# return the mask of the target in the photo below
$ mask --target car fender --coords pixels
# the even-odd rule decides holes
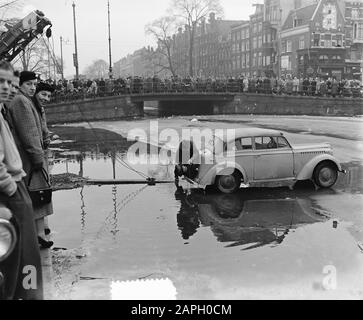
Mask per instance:
[[[338,171],[342,171],[341,165],[340,165],[338,161],[334,156],[326,154],[322,154],[322,155],[317,156],[309,161],[300,171],[297,176],[297,180],[305,180],[310,179],[312,178],[315,167],[321,162],[327,160],[331,161],[337,165]]]
[[[242,174],[245,180],[246,179],[247,179],[246,173],[244,169],[238,164],[234,162],[229,161],[225,161],[220,163],[219,163],[214,166],[202,177],[200,177],[200,182],[198,182],[202,185],[213,185],[215,181],[216,176],[221,175],[228,175],[232,174],[235,170],[239,170]]]

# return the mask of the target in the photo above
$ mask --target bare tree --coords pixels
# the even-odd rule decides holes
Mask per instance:
[[[51,48],[43,37],[38,40],[33,41],[23,52],[21,52],[18,58],[14,63],[14,67],[22,71],[32,71],[42,75],[43,77],[47,78],[51,78],[52,74],[60,72],[60,58],[54,55],[54,53]]]
[[[172,35],[175,29],[175,20],[173,17],[169,17],[165,16],[158,19],[149,24],[145,28],[146,34],[153,36],[158,43],[158,47],[154,54],[158,61],[156,66],[160,68],[159,72],[160,72],[166,69],[170,71],[173,76],[177,75],[176,74],[176,67],[172,57],[172,48],[173,42]]]
[[[23,1],[21,0],[0,0],[0,21],[5,21],[5,23],[7,19],[7,15],[13,14],[21,8],[23,4]]]
[[[84,73],[88,79],[95,79],[106,78],[108,74],[109,70],[109,66],[107,62],[101,59],[97,60],[95,60],[92,64],[85,69]]]
[[[187,30],[189,37],[189,52],[188,56],[189,60],[189,75],[192,76],[194,75],[193,64],[193,59],[195,39],[196,32],[198,24],[204,19],[212,13],[219,14],[223,14],[223,9],[220,4],[219,0],[172,0],[172,5],[170,10],[174,13],[175,18],[179,20],[187,26]]]

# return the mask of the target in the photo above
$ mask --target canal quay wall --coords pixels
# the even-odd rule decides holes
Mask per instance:
[[[245,114],[268,115],[303,115],[326,116],[352,116],[363,115],[363,98],[316,97],[294,96],[282,96],[258,94],[249,94],[236,94],[234,99],[226,101],[159,101],[133,102],[131,96],[118,96],[81,100],[49,105],[46,109],[47,118],[49,124],[54,124],[90,121],[106,121],[131,119],[144,116],[144,106],[151,105],[159,109],[159,116],[167,114],[172,115],[211,114],[217,115],[220,114]]]
[[[275,95],[253,94],[237,94],[232,102],[222,103],[217,102],[213,104],[213,114],[249,114],[272,115],[303,115],[326,116],[352,116],[363,115],[363,99],[361,98],[318,97],[304,96],[283,96]]]
[[[105,97],[93,99],[87,99],[61,103],[55,104],[51,104],[46,107],[47,122],[50,124],[71,123],[90,121],[100,121],[130,119],[137,117],[141,117],[144,115],[143,111],[144,107],[142,102],[132,102],[130,96],[114,96],[110,97]]]

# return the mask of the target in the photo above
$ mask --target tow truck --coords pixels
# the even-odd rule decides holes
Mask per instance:
[[[14,60],[21,52],[25,50],[28,45],[35,39],[42,35],[45,29],[47,36],[51,36],[51,30],[52,24],[50,20],[46,17],[42,11],[36,10],[27,15],[26,17],[20,20],[13,20],[13,23],[9,22],[4,24],[2,31],[0,31],[0,60],[6,60],[10,62]]]

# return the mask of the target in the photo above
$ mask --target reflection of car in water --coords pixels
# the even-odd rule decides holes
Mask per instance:
[[[17,240],[17,235],[15,226],[15,222],[10,211],[0,203],[0,300],[8,299],[8,291],[11,291],[12,288],[8,288],[12,282],[11,279],[17,271],[15,266],[13,262],[14,258],[10,258],[10,254],[14,251]]]
[[[253,193],[240,192],[235,194],[214,194],[206,195],[198,193],[193,193],[188,196],[180,192],[178,197],[182,202],[182,206],[177,218],[178,226],[182,233],[184,239],[186,239],[194,234],[200,226],[210,227],[219,242],[233,242],[228,246],[248,245],[244,250],[271,244],[277,244],[282,242],[291,229],[297,228],[303,225],[326,221],[328,217],[313,209],[312,204],[310,199],[305,197],[299,197],[290,192],[288,196],[281,194],[281,192],[270,193],[266,196],[266,192],[261,189],[258,191],[254,190]]]

